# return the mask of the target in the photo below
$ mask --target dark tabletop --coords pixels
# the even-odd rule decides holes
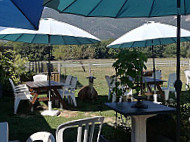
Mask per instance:
[[[143,80],[143,84],[145,82],[149,83],[153,83],[154,82],[154,78],[148,77],[144,77]],[[156,82],[162,82],[160,83],[166,82],[166,81],[159,79],[155,79]]]
[[[33,88],[47,87],[49,86],[49,81],[48,80],[46,81],[34,81],[36,82],[32,81],[26,82],[25,83],[28,87]],[[56,86],[57,87],[61,87],[62,85],[63,84],[53,81],[51,81],[51,85],[52,87]]]
[[[134,115],[144,115],[155,114],[166,113],[175,112],[176,110],[175,108],[164,106],[165,105],[156,104],[150,101],[143,101],[144,104],[149,106],[148,107],[147,109],[142,109],[141,107],[141,109],[130,107],[136,103],[137,102],[130,102],[114,103],[106,103],[104,104],[113,110],[122,114],[125,116]]]

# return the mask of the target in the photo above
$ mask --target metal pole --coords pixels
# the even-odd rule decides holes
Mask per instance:
[[[155,57],[154,50],[153,39],[152,41],[152,55],[153,63],[153,67],[154,81],[154,94],[156,94],[156,75],[155,70],[156,72],[155,67]]]
[[[48,91],[49,95],[49,101],[52,101],[50,100],[51,94],[51,68],[50,64],[51,56],[51,48],[50,39],[50,35],[48,35],[48,40],[49,46],[48,44],[49,51],[48,64],[48,71],[49,83],[49,87]]]
[[[177,108],[176,106],[177,114],[177,120],[176,135],[176,142],[180,142],[180,120],[181,116],[180,111],[180,92],[181,94],[182,83],[180,79],[180,32],[181,22],[180,7],[181,7],[180,4],[180,0],[177,0],[177,8],[178,12],[177,17],[177,65],[176,67],[177,79],[175,83],[175,87],[177,94]]]

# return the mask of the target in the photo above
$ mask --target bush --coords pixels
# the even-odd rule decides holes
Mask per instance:
[[[12,90],[8,79],[11,78],[16,84],[20,83],[20,76],[23,76],[21,75],[26,74],[26,68],[27,58],[21,58],[21,55],[17,54],[16,53],[15,51],[11,50],[7,50],[4,52],[0,52],[0,83],[3,89],[3,93],[5,94],[6,93],[11,94]]]

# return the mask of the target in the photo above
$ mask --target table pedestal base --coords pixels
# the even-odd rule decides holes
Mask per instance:
[[[41,114],[45,116],[56,116],[60,113],[59,110],[52,110],[52,102],[50,101],[48,101],[48,110],[43,111]]]
[[[157,99],[157,94],[153,94],[153,99],[154,101],[153,102],[157,104],[161,104],[163,102],[158,102]]]
[[[156,115],[134,115],[136,116],[131,116],[132,120],[132,129],[131,138],[131,142],[147,142],[146,135],[146,122],[147,118],[154,116]]]
[[[46,116],[56,116],[60,114],[59,110],[50,110],[52,111],[48,110],[46,110],[42,112],[41,115]]]

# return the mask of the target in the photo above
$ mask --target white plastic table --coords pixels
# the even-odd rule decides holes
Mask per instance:
[[[8,138],[9,140],[8,135],[9,135],[8,132],[9,131],[8,128],[8,123],[6,122],[1,122],[0,125],[0,141],[3,142],[8,142]]]

